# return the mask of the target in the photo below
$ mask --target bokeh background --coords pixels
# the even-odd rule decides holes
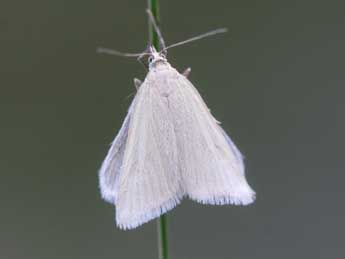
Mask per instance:
[[[223,124],[246,157],[247,178],[258,194],[256,203],[248,207],[223,207],[203,206],[187,200],[169,214],[171,259],[273,258],[331,258],[340,259],[345,257],[344,158],[344,109],[345,21],[343,1],[300,0],[296,1],[273,0],[253,1],[233,0],[203,1],[161,0],[161,17],[163,33],[167,42],[172,43],[218,27],[228,26],[229,33],[171,50],[169,56],[170,63],[180,71],[192,66],[191,81],[195,84],[215,115]],[[157,258],[156,225],[153,221],[133,231],[125,232],[115,228],[114,208],[102,201],[99,194],[97,172],[111,142],[120,127],[135,90],[132,77],[144,78],[146,72],[136,60],[96,54],[95,47],[102,46],[128,51],[142,51],[147,43],[146,1],[109,1],[53,0],[13,1],[5,0],[0,5],[0,80],[1,84],[0,107],[0,259],[60,259]]]

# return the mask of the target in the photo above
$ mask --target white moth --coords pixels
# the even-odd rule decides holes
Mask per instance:
[[[225,204],[246,205],[252,203],[255,198],[255,193],[248,184],[245,177],[243,159],[240,152],[210,112],[197,90],[187,78],[188,70],[185,74],[181,74],[169,64],[164,54],[167,48],[163,48],[162,52],[157,52],[154,47],[150,47],[148,51],[140,56],[149,56],[149,71],[144,81],[139,87],[122,126],[111,147],[99,171],[100,189],[103,198],[116,206],[116,222],[118,227],[122,229],[132,229],[161,215],[175,207],[185,195],[191,199],[204,204],[221,205]],[[111,52],[103,49],[102,52]]]

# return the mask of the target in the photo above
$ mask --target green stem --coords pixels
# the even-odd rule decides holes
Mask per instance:
[[[164,214],[157,220],[158,234],[159,259],[168,259],[168,243],[167,234],[168,236],[167,229],[167,214]]]
[[[157,220],[158,236],[158,241],[159,259],[168,259],[168,239],[167,220],[167,216],[168,215],[164,214]],[[159,38],[150,21],[149,22],[149,41],[159,52]],[[157,24],[159,24],[159,11],[158,0],[148,0],[148,7],[151,11],[154,17]]]
[[[160,21],[159,11],[159,7],[158,0],[148,0],[148,7],[151,11],[154,17],[157,24],[159,25]],[[149,31],[149,42],[157,49],[155,50],[159,50],[159,39],[157,34],[149,19],[149,25],[148,23]]]

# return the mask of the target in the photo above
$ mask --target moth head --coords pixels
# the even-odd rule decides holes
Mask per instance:
[[[156,64],[163,64],[167,63],[166,52],[160,51],[162,52],[157,52],[157,50],[153,47],[155,46],[150,46],[149,49],[148,53],[149,53],[147,60],[148,68],[150,69],[156,66],[158,65]]]

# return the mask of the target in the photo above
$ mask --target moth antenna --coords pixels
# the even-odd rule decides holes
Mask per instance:
[[[100,47],[98,48],[97,49],[97,53],[102,53],[112,55],[127,57],[142,57],[146,55],[148,55],[150,54],[145,52],[139,53],[128,53],[122,52],[112,49],[105,48],[101,47]]]
[[[186,44],[191,42],[199,40],[207,37],[212,36],[218,34],[225,33],[229,30],[226,28],[218,28],[220,29],[213,30],[203,34],[193,37],[183,41],[172,44],[164,48],[161,52],[171,48]]]
[[[147,9],[146,11],[148,15],[149,19],[151,22],[158,36],[162,50],[165,50],[166,48],[165,42],[162,36],[161,32],[159,28],[151,11],[152,10]]]

